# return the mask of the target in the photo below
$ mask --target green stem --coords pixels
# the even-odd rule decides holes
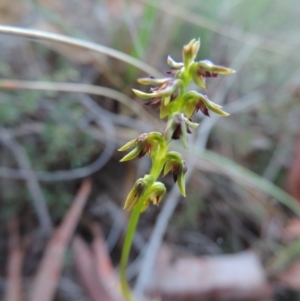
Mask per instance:
[[[132,301],[134,300],[130,291],[126,276],[126,269],[131,248],[133,239],[136,229],[137,224],[141,213],[141,209],[146,199],[147,193],[147,189],[144,194],[141,198],[138,203],[134,208],[130,217],[125,239],[122,251],[120,266],[120,276],[122,291],[123,296],[125,297],[127,301]]]
[[[142,207],[148,196],[149,189],[151,189],[151,186],[146,189],[146,190],[134,208],[130,217],[128,226],[122,251],[120,265],[120,277],[122,292],[123,295],[127,301],[135,301],[131,293],[129,285],[126,276],[126,269],[134,235],[136,231],[137,224],[140,216]],[[164,143],[157,153],[155,157],[153,157],[152,166],[150,173],[151,176],[156,180],[159,176],[162,170],[164,162],[164,158],[168,150],[169,145],[168,143]]]
[[[151,172],[150,170],[150,174],[155,180],[153,181],[156,181],[160,174],[162,170],[165,160],[165,156],[167,152],[169,147],[169,143],[164,143],[159,150],[154,158],[153,157]]]

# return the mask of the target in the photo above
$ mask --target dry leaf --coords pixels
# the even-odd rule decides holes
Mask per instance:
[[[41,263],[36,276],[34,280],[30,296],[30,301],[49,301],[53,300],[60,275],[65,251],[73,233],[91,190],[91,183],[89,180],[85,180],[81,186],[73,202],[71,207],[65,216],[63,221],[59,228],[55,232],[52,238],[47,246]]]
[[[282,237],[283,241],[288,242],[290,242],[300,237],[300,219],[298,218],[293,218],[291,219],[290,219],[284,228],[282,233]]]
[[[300,288],[300,259],[296,261],[288,268],[288,269],[281,274],[280,274],[278,278],[281,283],[290,287],[294,289],[299,290]]]
[[[100,278],[97,272],[97,268],[95,264],[96,259],[90,248],[88,246],[80,237],[76,236],[73,241],[72,248],[73,246],[74,258],[75,262],[77,271],[81,280],[82,284],[92,301],[122,301],[122,299],[111,295],[106,286]]]
[[[252,251],[244,252],[238,254],[203,257],[179,258],[174,261],[168,251],[164,250],[158,259],[158,263],[154,268],[153,282],[147,290],[150,293],[162,296],[162,300],[210,300],[208,301],[217,300],[262,300],[262,298],[267,298],[270,294],[270,289],[267,283],[264,271],[256,254]]]
[[[22,249],[19,233],[19,229],[18,231],[19,225],[17,218],[11,218],[9,225],[9,241],[10,249],[8,263],[8,280],[6,294],[6,301],[23,301],[22,294],[22,267],[25,253],[23,247]]]

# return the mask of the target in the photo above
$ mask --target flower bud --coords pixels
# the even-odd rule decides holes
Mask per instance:
[[[145,175],[144,178],[141,178],[136,181],[132,189],[129,193],[125,201],[124,208],[122,209],[125,209],[129,211],[133,209],[137,204],[139,200],[143,195],[149,186],[153,185],[154,179],[151,175]]]
[[[197,39],[192,39],[188,44],[183,47],[183,60],[185,68],[189,68],[189,67],[196,57],[200,47],[200,39],[196,40]]]
[[[125,203],[123,209],[130,211],[133,209],[138,202],[139,198],[142,196],[145,191],[146,185],[145,186],[145,181],[142,179],[138,179],[135,183],[132,189],[129,193],[125,201]]]

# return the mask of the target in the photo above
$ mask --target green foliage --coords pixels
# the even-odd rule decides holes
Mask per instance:
[[[17,107],[13,106],[9,103],[5,102],[6,103],[1,102],[3,103],[0,103],[0,119],[2,122],[6,124],[12,122],[17,121],[20,115],[20,111]]]
[[[89,135],[78,131],[74,124],[45,124],[43,131],[40,136],[42,145],[46,145],[43,152],[43,158],[39,157],[38,161],[34,160],[37,167],[43,164],[49,165],[54,164],[61,160],[68,164],[70,168],[73,168],[81,166],[87,163],[91,154],[95,153],[97,150],[97,146]],[[36,152],[33,145],[30,152],[30,157],[34,158]],[[39,164],[39,159],[41,160]]]

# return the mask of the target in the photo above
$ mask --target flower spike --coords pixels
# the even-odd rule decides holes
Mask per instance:
[[[144,105],[153,105],[159,112],[160,119],[169,117],[163,133],[155,132],[145,133],[125,144],[119,151],[131,150],[120,161],[127,161],[135,158],[139,158],[147,154],[151,159],[152,166],[149,174],[137,180],[128,195],[125,202],[124,209],[133,210],[131,215],[122,253],[120,268],[120,276],[123,295],[126,300],[134,300],[131,296],[128,283],[126,280],[126,268],[133,237],[139,217],[140,213],[145,211],[151,203],[158,206],[166,192],[166,186],[157,180],[162,172],[164,176],[169,173],[172,173],[173,179],[182,195],[186,197],[186,188],[185,177],[187,170],[185,161],[179,153],[172,151],[168,152],[169,145],[172,140],[180,139],[185,148],[188,146],[188,134],[199,125],[190,119],[199,110],[206,116],[210,116],[211,111],[222,116],[228,116],[229,114],[223,111],[220,105],[213,102],[205,95],[195,91],[189,91],[188,88],[192,80],[201,90],[206,90],[206,79],[228,74],[236,73],[233,69],[213,64],[212,62],[207,60],[195,61],[197,55],[200,48],[200,39],[193,39],[188,44],[183,47],[182,56],[183,62],[177,62],[168,56],[167,62],[171,69],[165,72],[169,75],[164,78],[146,77],[138,79],[139,84],[146,85],[150,85],[149,92],[144,92],[133,89],[134,94],[145,100]]]

